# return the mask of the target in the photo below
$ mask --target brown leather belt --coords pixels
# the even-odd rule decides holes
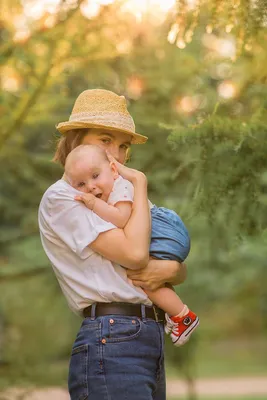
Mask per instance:
[[[123,303],[119,303],[114,302],[110,303],[97,303],[93,305],[87,307],[83,310],[83,314],[85,318],[90,317],[96,317],[108,315],[116,315],[135,316],[141,318],[150,318],[158,322],[164,322],[165,318],[165,314],[163,310],[154,305],[150,307],[151,306],[146,306],[139,304]]]

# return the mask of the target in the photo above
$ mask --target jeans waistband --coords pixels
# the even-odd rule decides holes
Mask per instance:
[[[163,310],[154,305],[152,306],[147,306],[143,304],[121,303],[112,302],[110,303],[94,303],[90,306],[86,307],[83,311],[83,315],[85,318],[89,317],[93,318],[101,316],[110,315],[116,315],[135,316],[141,318],[150,318],[158,322],[164,322],[165,318],[165,314]]]

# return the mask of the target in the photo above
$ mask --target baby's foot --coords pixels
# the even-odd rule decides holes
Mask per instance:
[[[194,330],[196,329],[199,324],[199,319],[196,314],[189,310],[187,314],[181,317],[176,316],[170,317],[168,315],[164,316],[166,317],[165,331],[167,334],[171,333],[171,337],[172,341],[175,346],[181,346],[186,343],[189,339]]]

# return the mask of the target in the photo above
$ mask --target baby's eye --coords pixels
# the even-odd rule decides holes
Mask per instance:
[[[129,149],[128,148],[128,146],[124,144],[123,144],[119,147],[125,150]]]
[[[80,187],[82,187],[86,184],[83,182],[79,182],[77,186]]]
[[[99,175],[100,174],[97,173],[93,174],[93,179],[96,179]]]

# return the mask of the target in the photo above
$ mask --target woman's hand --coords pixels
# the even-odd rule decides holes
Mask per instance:
[[[110,162],[114,164],[119,174],[124,178],[128,180],[134,184],[137,180],[142,180],[146,181],[146,175],[141,172],[137,170],[127,167],[124,165],[120,163],[107,151],[106,152],[107,156]]]
[[[155,290],[160,287],[161,287],[166,283],[178,284],[183,282],[186,278],[186,267],[184,263],[179,263],[176,261],[166,260],[162,260],[150,259],[148,265],[144,269],[134,270],[127,270],[127,276],[132,280],[134,285],[141,287],[146,290]]]

